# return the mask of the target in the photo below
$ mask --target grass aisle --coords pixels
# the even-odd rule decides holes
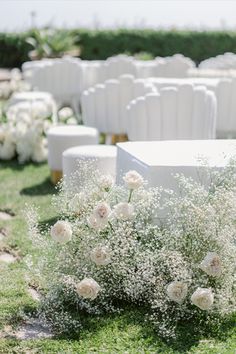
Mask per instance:
[[[200,338],[194,334],[194,329],[186,325],[182,331],[181,339],[168,344],[158,339],[150,326],[144,323],[143,314],[136,310],[130,309],[121,314],[102,318],[85,319],[85,329],[80,337],[68,340],[64,338],[33,340],[18,340],[11,338],[0,338],[0,353],[77,353],[81,354],[86,353],[134,353],[218,353],[236,354],[236,328],[230,327],[224,331],[225,335],[219,338]],[[27,231],[23,216],[25,203],[34,203],[41,207],[41,218],[44,223],[51,220],[56,216],[50,205],[51,196],[55,192],[49,181],[47,165],[36,166],[32,164],[21,166],[14,162],[9,163],[0,163],[0,210],[9,209],[16,214],[11,220],[0,221],[0,231],[3,227],[7,234],[0,243],[0,251],[9,250],[18,257],[18,261],[8,265],[0,265],[0,332],[6,326],[16,326],[20,324],[21,319],[19,315],[20,310],[24,309],[28,311],[34,310],[36,304],[27,292],[27,285],[25,281],[25,273],[23,259],[24,255],[33,251],[30,243],[27,238]]]

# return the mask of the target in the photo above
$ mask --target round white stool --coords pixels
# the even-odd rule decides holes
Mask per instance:
[[[86,146],[82,146],[74,147],[64,151],[63,156],[63,174],[64,178],[68,178],[78,170],[79,166],[79,161],[81,160],[85,161],[92,160],[94,164],[94,168],[98,169],[102,174],[107,174],[111,175],[115,177],[116,173],[116,163],[117,149],[115,146],[107,145],[90,145]]]
[[[51,170],[51,181],[55,184],[61,179],[62,175],[62,155],[64,151],[72,147],[76,146],[94,144],[98,144],[99,139],[99,135],[97,129],[80,125],[76,126],[64,125],[66,126],[58,126],[50,128],[47,133],[48,143],[48,163]]]
[[[53,97],[49,92],[33,91],[26,91],[24,92],[18,92],[13,94],[9,100],[7,104],[7,108],[13,106],[18,103],[23,102],[28,102],[29,104],[33,102],[41,102],[45,104],[48,110],[52,115],[52,119],[55,124],[57,121],[57,108],[56,103]]]

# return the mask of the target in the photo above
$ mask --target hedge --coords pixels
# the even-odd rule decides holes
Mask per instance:
[[[70,33],[79,35],[78,45],[81,49],[81,58],[89,60],[100,59],[106,59],[107,57],[121,53],[126,53],[135,54],[141,52],[146,52],[156,56],[166,56],[181,53],[191,58],[197,63],[209,57],[226,52],[236,52],[236,32],[224,31],[183,31],[171,30],[167,31],[146,29],[142,30],[121,29],[113,30],[100,30],[75,29],[68,31],[68,37]],[[12,34],[0,33],[0,67],[20,67],[22,63],[29,59],[27,54],[30,49],[25,40],[31,33],[13,33]]]
[[[127,52],[134,54],[140,52],[148,52],[155,56],[168,56],[177,53],[181,53],[191,58],[197,63],[212,56],[226,52],[236,52],[236,32],[223,32],[171,31],[143,30],[127,30],[105,31],[76,31],[79,35],[81,39],[82,55],[83,59],[104,59],[115,54]]]
[[[23,62],[27,60],[29,60],[28,53],[30,49],[30,47],[26,42],[25,40],[28,35],[29,34],[16,34],[0,33],[0,67],[12,68],[15,67],[20,67]]]

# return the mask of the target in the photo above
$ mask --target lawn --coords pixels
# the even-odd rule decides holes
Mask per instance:
[[[84,319],[84,330],[78,338],[69,339],[63,338],[32,340],[17,340],[11,337],[0,339],[0,353],[92,353],[218,353],[236,353],[236,333],[235,318],[230,325],[224,328],[221,336],[215,337],[208,336],[207,338],[196,334],[193,327],[186,324],[183,328],[179,339],[168,343],[164,342],[156,335],[151,326],[145,322],[142,311],[135,309],[128,309],[121,314],[102,318]],[[41,222],[49,222],[57,215],[50,205],[50,200],[55,191],[49,180],[49,171],[46,164],[38,165],[29,164],[25,165],[20,165],[16,162],[0,163],[0,210],[11,210],[16,215],[10,220],[0,222],[0,228],[6,228],[7,236],[0,243],[0,249],[5,250],[11,250],[17,257],[17,262],[9,265],[1,265],[0,272],[0,331],[6,326],[18,326],[22,322],[20,311],[33,312],[37,304],[28,293],[25,278],[24,255],[34,251],[27,237],[27,231],[23,215],[25,203],[36,204],[41,207]]]

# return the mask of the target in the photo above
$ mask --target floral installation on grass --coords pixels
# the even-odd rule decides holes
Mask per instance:
[[[83,328],[83,313],[99,316],[124,309],[124,304],[131,304],[146,310],[146,320],[153,325],[158,334],[167,338],[172,338],[177,336],[179,326],[184,322],[193,323],[197,331],[203,329],[205,325],[215,329],[235,311],[236,288],[235,266],[236,262],[236,165],[233,160],[226,168],[220,171],[204,169],[208,182],[208,187],[181,175],[176,177],[179,187],[179,193],[159,188],[150,188],[138,172],[130,171],[124,174],[124,186],[115,185],[112,176],[102,176],[93,166],[92,162],[81,162],[75,175],[61,185],[59,194],[53,198],[53,203],[60,215],[59,221],[43,229],[38,224],[38,211],[32,208],[27,211],[28,230],[34,246],[38,250],[37,254],[27,256],[28,271],[44,295],[38,310],[39,317],[49,325],[57,333],[71,334]]]
[[[32,102],[19,102],[9,107],[6,111],[4,122],[0,127],[0,159],[5,160],[10,160],[17,156],[19,162],[23,163],[31,160],[38,163],[46,160],[47,156],[47,149],[46,132],[52,124],[52,108],[46,102],[34,101]]]
[[[16,156],[20,164],[29,161],[40,163],[46,160],[48,152],[46,134],[49,128],[54,124],[53,120],[55,115],[53,103],[48,101],[39,101],[35,101],[19,102],[9,107],[6,111],[5,116],[3,114],[3,122],[0,127],[0,159],[5,160],[11,160]],[[58,112],[58,116],[59,120],[58,125],[64,124],[73,125],[78,124],[72,109],[69,107],[63,107]]]

